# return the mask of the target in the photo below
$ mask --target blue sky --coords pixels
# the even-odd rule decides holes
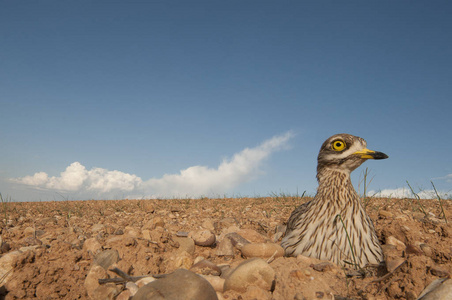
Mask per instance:
[[[417,190],[431,190],[430,179],[442,193],[452,194],[452,160],[451,156],[452,68],[452,4],[448,1],[99,1],[1,1],[0,6],[0,192],[15,201],[78,199],[120,199],[125,197],[240,196],[266,196],[272,193],[315,193],[317,184],[315,177],[317,152],[324,140],[333,134],[345,132],[366,138],[369,148],[387,153],[390,158],[382,161],[369,161],[353,173],[354,186],[358,188],[359,176],[367,166],[374,177],[369,189],[394,194],[407,187],[406,180]]]

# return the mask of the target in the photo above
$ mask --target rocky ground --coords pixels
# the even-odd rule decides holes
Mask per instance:
[[[442,201],[442,209],[438,200],[376,199],[365,200],[367,211],[373,220],[385,253],[387,266],[374,270],[357,270],[340,268],[333,264],[299,256],[295,258],[282,257],[282,250],[278,244],[284,224],[293,209],[310,198],[284,197],[262,198],[161,200],[80,201],[26,203],[4,203],[0,212],[1,227],[0,292],[5,299],[132,299],[143,299],[156,292],[156,284],[170,293],[182,292],[196,299],[351,299],[416,299],[428,284],[440,278],[448,278],[452,272],[452,207],[450,199]],[[125,271],[124,280],[111,270],[115,268]],[[146,290],[140,287],[151,281]],[[168,296],[157,299],[172,299]]]

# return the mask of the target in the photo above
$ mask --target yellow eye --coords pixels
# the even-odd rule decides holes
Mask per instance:
[[[332,149],[336,151],[342,151],[346,146],[345,142],[341,140],[337,140],[332,143]]]

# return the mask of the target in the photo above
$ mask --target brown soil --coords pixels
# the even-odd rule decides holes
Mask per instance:
[[[217,238],[225,227],[236,226],[241,229],[252,229],[271,239],[277,226],[285,223],[292,210],[309,198],[273,197],[265,198],[169,200],[74,201],[27,203],[7,203],[0,212],[3,244],[1,250],[4,255],[25,246],[36,246],[19,255],[14,261],[11,275],[2,289],[5,299],[26,299],[30,298],[49,299],[88,299],[84,284],[87,274],[93,263],[94,254],[83,245],[86,239],[95,238],[104,249],[113,248],[119,251],[120,259],[118,267],[133,276],[171,272],[175,268],[168,258],[177,250],[178,244],[171,239],[178,232],[188,232],[212,224]],[[386,244],[389,237],[394,237],[404,243],[400,248],[388,252],[388,259],[404,262],[401,266],[388,276],[381,278],[384,274],[375,274],[360,278],[356,276],[346,277],[348,270],[339,269],[341,274],[331,273],[324,279],[335,295],[356,299],[415,299],[428,284],[439,277],[446,277],[452,275],[452,228],[452,201],[443,201],[443,208],[450,221],[446,223],[438,200],[390,199],[370,199],[366,208],[374,223],[381,243]],[[302,272],[297,271],[297,258],[279,258],[271,263],[277,275],[273,298],[283,297],[287,299],[294,299],[302,289]],[[244,259],[237,250],[233,259],[217,256],[215,247],[196,247],[193,257],[202,256],[217,264],[235,265]],[[164,226],[158,230],[151,231],[152,241],[142,237],[142,229],[150,221]],[[226,292],[222,296],[226,299],[243,299],[241,295]],[[120,237],[117,244],[105,242],[112,237]],[[93,230],[95,224],[102,224],[98,230]],[[8,221],[5,227],[5,216]]]

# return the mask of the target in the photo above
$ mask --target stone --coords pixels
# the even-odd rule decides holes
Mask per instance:
[[[221,276],[221,269],[215,264],[208,260],[203,259],[195,264],[189,270],[198,274],[207,275]]]
[[[406,249],[406,245],[404,243],[393,236],[389,236],[386,240],[386,244],[395,246],[397,250],[402,251]]]
[[[186,252],[191,255],[193,255],[195,250],[195,244],[193,240],[194,239],[189,238],[173,236],[172,238],[174,242],[175,242],[179,243],[179,247],[178,251],[181,252],[185,251]]]
[[[93,265],[86,277],[84,284],[84,286],[87,292],[91,299],[96,299],[98,298],[94,298],[96,289],[100,286],[98,282],[98,279],[102,279],[107,278],[107,271],[102,267],[98,265]]]
[[[420,247],[417,246],[412,244],[408,244],[406,248],[406,252],[407,254],[422,255],[423,253],[423,252]]]
[[[397,258],[395,259],[394,259],[386,261],[386,267],[388,272],[391,273],[397,269],[400,266],[407,261],[403,258]]]
[[[248,286],[253,285],[257,286],[267,291],[271,290],[274,284],[275,276],[275,272],[270,266],[267,262],[260,258],[252,258],[246,260],[237,266],[229,275],[226,279],[224,287],[225,291],[229,290],[233,290],[239,292],[245,292]]]
[[[145,240],[151,241],[152,239],[150,234],[150,230],[146,229],[145,229],[143,230],[142,231],[142,235]]]
[[[2,285],[7,283],[7,282],[13,273],[12,271],[13,269],[13,263],[16,259],[21,253],[20,251],[13,251],[3,255],[0,259],[0,278],[2,278]]]
[[[209,230],[204,230],[200,231],[192,232],[187,236],[193,239],[196,246],[197,245],[207,247],[211,246],[215,243],[216,239],[215,234],[214,234]]]
[[[92,254],[97,254],[102,248],[101,244],[98,242],[96,238],[92,238],[85,240],[83,244],[83,250],[86,251],[94,253]]]
[[[151,203],[147,201],[143,204],[143,208],[145,212],[146,211],[148,213],[153,213],[155,210],[154,205]]]
[[[219,242],[217,247],[216,250],[216,255],[219,256],[228,256],[233,257],[234,255],[234,248],[232,242],[229,238],[224,238],[223,240]]]
[[[452,291],[452,279],[448,278],[450,279],[438,279],[434,281],[424,289],[424,291],[419,295],[418,300],[428,300],[447,299],[451,299]]]
[[[123,242],[126,247],[132,247],[137,245],[137,243],[136,239],[130,236],[128,236],[123,238]]]
[[[151,277],[146,277],[142,278],[135,282],[138,287],[140,288],[145,285],[158,279],[155,278],[150,276]]]
[[[334,267],[334,265],[332,263],[328,262],[321,262],[323,263],[311,264],[310,267],[311,267],[315,270],[319,272],[323,272],[332,270]]]
[[[428,246],[430,245],[424,244],[420,244],[420,247],[422,251],[423,251],[426,256],[431,257],[432,257],[434,253],[432,247]]]
[[[101,224],[97,223],[99,224],[94,224],[91,228],[91,232],[96,233],[101,231],[105,229],[105,226],[102,224]]]
[[[200,275],[209,282],[212,286],[216,292],[223,292],[224,290],[224,285],[225,279],[218,276],[208,275]]]
[[[178,253],[174,260],[174,268],[178,269],[179,268],[187,269],[187,270],[191,268],[193,264],[193,260],[191,255],[188,253],[184,251]]]
[[[133,282],[127,282],[126,285],[126,289],[130,291],[130,295],[133,296],[138,292],[139,288],[137,284]]]
[[[106,270],[112,265],[118,262],[119,260],[119,254],[117,250],[104,250],[96,255],[94,259],[94,264],[98,265],[102,267]]]
[[[379,213],[379,217],[383,219],[386,219],[393,218],[393,214],[389,211],[385,210],[380,210]]]
[[[165,225],[165,224],[164,220],[161,217],[157,216],[153,218],[151,222],[152,222],[153,226],[152,230],[153,229],[157,227],[162,227],[162,229]]]
[[[202,223],[201,226],[206,229],[212,231],[216,230],[215,229],[213,222],[209,219],[205,219]]]
[[[226,239],[227,238],[231,240],[233,246],[240,250],[243,246],[250,243],[250,242],[237,233],[235,232],[230,233],[226,234],[224,238]]]
[[[430,270],[430,273],[435,276],[442,277],[448,277],[450,275],[448,271],[440,267],[436,266],[432,266]]]
[[[243,246],[240,250],[242,254],[242,255],[248,258],[255,257],[268,258],[273,256],[274,257],[280,257],[284,256],[284,250],[280,245],[273,243],[251,243]]]
[[[242,229],[237,232],[237,234],[238,234],[242,237],[248,241],[252,243],[264,243],[268,241],[268,239],[267,238],[256,231],[251,229]]]
[[[121,292],[116,298],[116,300],[129,300],[132,296],[130,291],[129,290],[125,290]]]
[[[178,269],[172,273],[165,275],[161,278],[146,285],[139,289],[137,293],[133,296],[132,300],[145,300],[150,299],[161,300],[165,299],[170,300],[174,299],[187,300],[195,299],[200,300],[218,300],[217,294],[211,284],[207,280],[196,274],[190,271],[182,269]]]
[[[119,294],[119,290],[117,288],[115,284],[111,283],[107,284],[104,284],[97,287],[93,292],[91,297],[92,299],[105,300],[113,300]]]
[[[24,232],[24,235],[27,236],[34,236],[35,234],[35,229],[31,227],[26,227],[23,232]]]
[[[243,299],[248,300],[248,299],[271,300],[272,298],[272,296],[270,292],[268,291],[263,290],[263,289],[256,286],[248,286],[248,287],[244,295],[243,294]]]

